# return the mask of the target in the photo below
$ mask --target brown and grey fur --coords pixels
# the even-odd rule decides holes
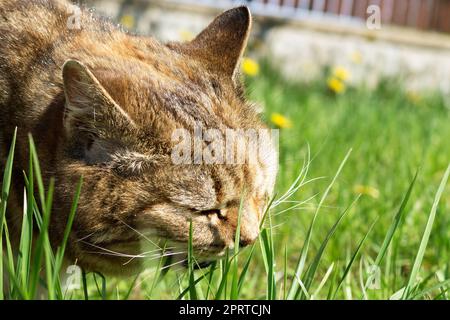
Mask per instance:
[[[68,29],[67,22],[71,13],[65,1],[35,0],[1,0],[0,5],[0,136],[1,173],[15,126],[18,130],[16,159],[14,167],[13,192],[9,203],[8,222],[13,233],[18,234],[23,200],[23,170],[28,164],[28,133],[32,134],[36,143],[46,185],[53,176],[56,186],[50,231],[51,240],[56,246],[61,240],[73,195],[80,176],[84,177],[81,198],[67,249],[67,261],[75,261],[87,270],[125,274],[139,267],[139,258],[124,266],[128,258],[108,255],[106,250],[130,254],[140,254],[142,240],[148,236],[166,239],[177,246],[186,248],[191,218],[193,223],[193,245],[197,254],[205,260],[220,256],[226,248],[233,246],[240,198],[245,194],[241,225],[241,246],[256,240],[262,213],[273,188],[276,172],[275,151],[270,148],[265,161],[240,165],[173,165],[170,155],[173,145],[171,134],[177,128],[193,129],[195,122],[206,128],[227,129],[264,128],[253,106],[245,101],[237,70],[249,34],[251,19],[248,9],[244,7],[229,10],[218,17],[192,42],[162,44],[152,38],[129,35],[109,22],[94,16],[88,11],[82,11],[81,30]]]

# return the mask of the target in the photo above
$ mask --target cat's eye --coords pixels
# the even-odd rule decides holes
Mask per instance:
[[[212,210],[208,210],[202,211],[202,214],[209,216],[211,215],[215,215],[219,218],[221,219],[225,219],[226,217],[226,216],[223,210],[217,209],[210,209]]]

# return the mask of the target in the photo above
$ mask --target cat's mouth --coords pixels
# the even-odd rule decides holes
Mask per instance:
[[[83,240],[78,240],[85,258],[88,260],[89,265],[94,265],[96,269],[103,270],[107,270],[114,269],[114,273],[123,274],[124,270],[129,268],[138,270],[152,261],[160,261],[165,265],[164,268],[170,269],[189,268],[188,257],[188,243],[184,241],[169,239],[154,234],[142,233],[139,235],[129,235],[121,239],[92,239],[83,238]],[[217,243],[212,243],[209,245],[197,246],[193,246],[194,258],[191,265],[195,269],[201,269],[209,267],[213,263],[224,256],[228,247],[226,245]],[[93,241],[95,240],[104,240],[102,241]]]
[[[138,243],[131,245],[120,245],[120,248],[115,246],[107,249],[108,251],[87,252],[78,259],[78,264],[83,266],[86,271],[97,271],[106,274],[118,275],[119,276],[133,275],[145,269],[153,261],[161,265],[163,269],[183,272],[183,270],[189,269],[189,260],[187,254],[176,249],[166,250],[163,254],[144,251],[140,249]],[[198,270],[210,267],[215,261],[220,260],[222,256],[216,253],[200,256],[194,255],[195,259],[192,262],[192,269]]]
[[[165,240],[165,245],[149,245],[141,240],[130,240],[126,241],[116,241],[98,245],[89,244],[83,252],[93,254],[98,257],[121,258],[120,260],[124,260],[127,265],[129,261],[136,260],[153,260],[157,258],[165,258],[169,262],[180,264],[186,268],[188,265],[187,251],[188,244],[183,242],[171,241]],[[208,267],[215,261],[220,259],[225,255],[226,247],[218,245],[212,245],[208,248],[202,247],[193,249],[195,258],[194,269],[200,269]]]

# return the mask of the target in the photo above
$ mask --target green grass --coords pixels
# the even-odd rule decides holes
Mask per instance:
[[[46,296],[52,299],[72,298],[81,299],[387,299],[448,299],[450,286],[450,189],[448,185],[450,170],[450,110],[443,97],[435,93],[425,93],[413,99],[397,81],[387,80],[375,89],[349,88],[346,93],[337,96],[327,91],[326,80],[306,85],[283,81],[270,67],[263,66],[261,75],[247,80],[250,98],[264,106],[264,116],[269,124],[272,112],[280,113],[292,120],[293,128],[280,130],[280,169],[275,196],[265,217],[258,242],[245,250],[234,249],[222,260],[203,270],[195,270],[196,261],[190,240],[186,270],[166,268],[167,262],[162,258],[137,277],[120,279],[82,273],[82,289],[66,293],[59,277],[63,255],[81,186],[75,196],[63,243],[57,248],[50,248],[47,232],[54,186],[44,188],[36,153],[31,139],[30,164],[25,177],[27,198],[20,242],[20,254],[16,258],[8,240],[8,228],[4,219],[10,184],[11,165],[14,153],[13,143],[4,174],[0,208],[0,227],[3,234],[0,258],[0,282],[4,273],[9,274],[10,284],[1,299],[36,299],[39,287],[47,287]],[[34,241],[29,234],[36,223],[41,234]]]

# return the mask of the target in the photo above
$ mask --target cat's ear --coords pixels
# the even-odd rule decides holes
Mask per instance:
[[[241,57],[246,47],[251,27],[251,15],[249,10],[246,6],[242,6],[226,11],[213,20],[195,39],[188,43],[181,45],[187,50],[189,54],[204,61],[210,69],[233,79]]]
[[[134,126],[133,122],[125,112],[115,102],[93,74],[85,65],[78,61],[74,60],[67,60],[63,66],[63,81],[66,107],[64,121],[64,126],[68,135],[76,134],[76,132],[87,132],[93,135],[98,136],[107,135],[108,131],[114,128],[120,128]]]

